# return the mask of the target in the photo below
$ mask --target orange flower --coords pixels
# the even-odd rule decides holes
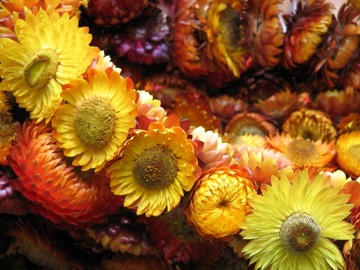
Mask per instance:
[[[95,223],[103,222],[107,216],[116,213],[122,200],[110,192],[109,180],[106,176],[92,174],[92,172],[82,173],[76,168],[68,165],[69,161],[65,159],[51,134],[51,128],[42,122],[37,125],[33,122],[26,122],[18,131],[17,141],[12,142],[9,159],[9,164],[19,178],[13,182],[14,188],[20,191],[24,196],[35,204],[31,206],[33,211],[46,217],[55,223],[66,222],[74,224]]]
[[[337,127],[339,135],[340,134],[346,133],[350,132],[355,131],[360,131],[360,113],[352,113],[342,118],[336,127]]]
[[[209,170],[197,183],[192,192],[185,212],[187,216],[188,221],[193,224],[198,233],[201,235],[213,238],[227,239],[230,240],[232,236],[240,231],[240,224],[244,221],[245,215],[249,213],[251,208],[247,201],[256,193],[256,189],[253,184],[248,175],[244,170],[237,165],[230,165],[232,166],[217,167]]]
[[[336,143],[337,155],[337,162],[340,168],[355,178],[360,177],[360,131],[355,131],[343,134],[338,138]]]

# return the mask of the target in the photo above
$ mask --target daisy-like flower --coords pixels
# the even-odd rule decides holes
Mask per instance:
[[[294,138],[287,134],[282,133],[268,138],[268,142],[271,147],[282,153],[297,167],[323,167],[327,165],[334,157],[336,153],[336,149],[334,141],[328,142],[323,142],[320,140],[315,141],[299,137]]]
[[[288,116],[283,123],[282,128],[283,133],[289,134],[293,137],[301,137],[305,139],[309,139],[315,141],[319,140],[326,141],[334,141],[337,135],[337,132],[331,120],[328,115],[321,111],[303,108],[302,109],[295,111]]]
[[[112,190],[115,194],[125,196],[124,206],[130,208],[135,208],[138,215],[144,214],[147,216],[159,216],[166,208],[168,212],[179,204],[185,191],[189,191],[193,186],[200,170],[195,153],[195,143],[187,138],[187,134],[181,127],[177,126],[167,128],[162,124],[158,122],[154,122],[149,125],[148,130],[138,130],[125,144],[119,159],[113,163],[107,170],[111,180],[110,185]]]
[[[261,195],[254,195],[250,202],[252,213],[247,216],[241,226],[242,230],[241,235],[250,242],[242,249],[246,257],[250,257],[250,264],[255,263],[255,269],[290,269],[294,270],[301,269],[343,269],[344,260],[339,250],[332,240],[347,240],[352,239],[354,230],[352,225],[344,221],[352,206],[348,203],[349,195],[339,194],[339,188],[332,188],[327,177],[318,174],[314,179],[309,179],[307,171],[302,171],[294,180],[293,185],[285,175],[279,178],[273,177],[271,183]]]
[[[77,225],[89,223],[97,223],[104,222],[107,216],[117,213],[119,206],[122,202],[122,198],[113,194],[110,189],[109,184],[109,178],[100,174],[96,175],[92,172],[83,173],[80,170],[69,165],[69,160],[64,158],[61,149],[57,147],[55,139],[51,136],[51,127],[43,123],[37,124],[27,121],[18,131],[17,140],[12,142],[8,158],[9,164],[18,177],[12,181],[12,186],[34,204],[30,205],[32,211],[45,217],[56,223],[60,223],[65,222]]]
[[[41,9],[36,15],[29,13],[24,20],[20,19],[16,20],[15,29],[17,41],[7,38],[0,38],[0,76],[2,80],[0,83],[0,89],[11,91],[15,97],[20,107],[24,108],[30,112],[30,118],[35,119],[39,122],[44,119],[49,121],[56,106],[60,104],[61,100],[60,94],[62,90],[62,85],[66,84],[80,76],[84,72],[98,52],[97,48],[88,46],[91,40],[91,36],[86,27],[79,28],[77,16],[70,18],[68,12],[61,16],[56,13],[49,15]]]
[[[225,128],[225,133],[238,135],[239,136],[247,134],[250,134],[263,136],[272,135],[276,133],[276,128],[264,115],[256,113],[250,112],[243,113],[238,113],[233,117]]]
[[[206,131],[202,126],[190,129],[189,135],[192,135],[192,139],[196,141],[196,140],[200,141],[204,144],[197,153],[198,158],[201,163],[202,167],[207,169],[221,165],[229,165],[232,160],[232,155],[233,153],[231,145],[227,143],[223,143],[221,138],[217,132],[210,131]]]
[[[193,190],[185,211],[188,221],[193,224],[199,234],[207,237],[231,240],[232,236],[240,231],[240,224],[244,221],[245,215],[249,213],[251,209],[247,201],[256,193],[256,189],[252,181],[245,170],[235,164],[229,166],[217,167],[209,170],[197,183]]]
[[[340,168],[355,178],[360,177],[360,131],[355,131],[343,134],[338,138],[336,143],[337,157],[337,162]]]
[[[56,111],[52,123],[54,130],[54,136],[57,140],[58,145],[64,149],[64,155],[70,157],[76,157],[73,161],[73,166],[82,166],[82,170],[94,169],[97,171],[103,168],[107,162],[113,159],[118,153],[121,146],[127,138],[129,130],[135,127],[135,119],[137,112],[137,108],[135,103],[136,95],[130,78],[123,78],[115,71],[110,69],[108,74],[100,71],[89,75],[89,81],[82,79],[73,80],[66,88],[61,95],[68,103],[61,105]]]
[[[281,174],[285,174],[288,178],[293,174],[293,170],[292,163],[282,153],[275,151],[271,149],[263,148],[244,148],[240,151],[234,156],[237,161],[241,167],[245,168],[257,183],[260,184],[264,183],[266,184],[270,184],[270,180],[272,176],[280,177]]]

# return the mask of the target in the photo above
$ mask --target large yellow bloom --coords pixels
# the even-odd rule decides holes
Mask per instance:
[[[297,176],[292,184],[286,176],[281,176],[280,179],[273,177],[271,183],[261,195],[256,195],[250,200],[250,204],[253,208],[252,213],[247,216],[242,224],[242,236],[250,242],[243,249],[245,256],[250,257],[250,263],[256,263],[255,269],[282,269],[286,270],[315,269],[325,270],[330,269],[343,269],[344,261],[340,251],[331,240],[347,240],[353,238],[353,226],[343,220],[349,215],[352,205],[347,204],[350,195],[339,194],[340,187],[332,188],[328,177],[319,174],[310,180],[307,171],[302,171]]]
[[[122,78],[116,71],[111,70],[109,75],[100,71],[89,76],[89,82],[83,79],[78,79],[71,82],[61,95],[68,104],[61,105],[55,113],[52,123],[54,129],[54,136],[57,140],[60,147],[65,149],[64,156],[74,157],[73,166],[82,166],[82,170],[86,170],[94,168],[99,171],[106,163],[114,158],[118,153],[121,146],[127,138],[129,130],[135,126],[135,119],[137,112],[137,107],[135,103],[136,95],[131,79]]]
[[[62,90],[62,85],[66,84],[80,76],[90,64],[94,56],[98,54],[98,49],[90,46],[91,36],[88,32],[88,27],[79,28],[77,16],[70,18],[68,12],[61,16],[56,13],[49,15],[41,9],[36,15],[29,13],[25,20],[17,19],[15,26],[15,32],[18,42],[8,38],[0,38],[0,76],[2,79],[0,86],[0,90],[7,90],[12,92],[20,106],[30,112],[30,117],[38,122],[44,119],[49,120],[55,108],[61,101],[60,94]]]
[[[256,189],[252,181],[248,178],[248,174],[236,164],[228,166],[216,167],[209,170],[197,183],[191,195],[186,212],[187,217],[190,223],[192,223],[199,234],[207,237],[222,238],[227,240],[232,238],[232,236],[240,231],[240,224],[244,221],[245,215],[249,213],[251,208],[247,201],[256,193]]]
[[[167,128],[162,124],[158,122],[154,122],[149,125],[148,130],[138,130],[133,137],[126,142],[120,158],[111,165],[108,170],[111,180],[110,185],[115,195],[125,195],[124,207],[135,208],[139,216],[144,213],[148,216],[159,216],[166,208],[169,211],[178,205],[185,191],[189,191],[193,186],[199,169],[193,142],[187,138],[186,132],[178,126]]]

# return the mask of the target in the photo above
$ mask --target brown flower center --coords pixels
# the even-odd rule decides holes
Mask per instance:
[[[311,163],[314,158],[316,154],[316,148],[313,142],[305,139],[299,138],[301,139],[295,139],[290,142],[287,148],[287,152],[286,154],[289,159],[299,165],[303,165]]]
[[[241,33],[240,31],[241,21],[239,13],[237,12],[229,5],[223,3],[219,5],[219,9],[221,9],[220,13],[219,14],[219,18],[221,23],[219,26],[219,31],[227,46],[229,46],[234,49],[238,47],[241,40]]]
[[[115,111],[107,100],[101,99],[95,96],[93,99],[87,100],[78,106],[78,111],[74,118],[74,127],[77,135],[81,142],[87,147],[94,149],[98,149],[104,146],[110,140],[114,130],[115,124]]]
[[[55,75],[59,64],[57,55],[54,51],[49,49],[45,49],[34,56],[25,67],[24,74],[25,80],[28,86],[36,89],[40,89],[46,86],[51,78]]]
[[[134,165],[133,170],[134,175],[136,179],[144,188],[149,189],[160,189],[168,186],[173,182],[177,175],[177,159],[175,155],[168,148],[159,145],[146,150],[139,156]]]
[[[305,252],[309,250],[314,247],[318,240],[320,235],[321,229],[317,222],[309,215],[304,213],[294,213],[285,219],[281,227],[280,232],[280,239],[282,243],[288,250],[296,252]]]
[[[359,162],[360,162],[360,144],[354,144],[349,147],[348,152],[351,157],[355,159]]]

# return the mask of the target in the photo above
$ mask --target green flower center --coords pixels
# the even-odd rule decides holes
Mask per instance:
[[[320,235],[321,229],[317,222],[309,215],[304,213],[294,213],[285,219],[281,227],[280,232],[280,238],[282,243],[288,250],[296,252],[305,252],[309,250],[314,247],[318,240]]]
[[[48,84],[49,80],[55,76],[59,63],[57,54],[53,50],[45,49],[40,52],[33,57],[26,66],[24,72],[24,77],[27,84],[31,87],[36,89],[40,89],[44,87]]]
[[[351,145],[348,150],[349,155],[357,161],[360,162],[360,144],[354,144],[356,145]]]
[[[78,106],[78,111],[74,118],[74,127],[77,135],[81,142],[87,147],[94,149],[98,149],[102,147],[108,143],[112,136],[114,131],[115,125],[116,115],[114,109],[108,101],[97,97],[93,97],[93,98],[84,102]]]
[[[156,146],[151,148],[144,151],[138,158],[135,162],[133,169],[134,176],[141,186],[147,189],[160,189],[169,186],[175,179],[177,175],[177,159],[175,155],[167,148],[163,146]]]

